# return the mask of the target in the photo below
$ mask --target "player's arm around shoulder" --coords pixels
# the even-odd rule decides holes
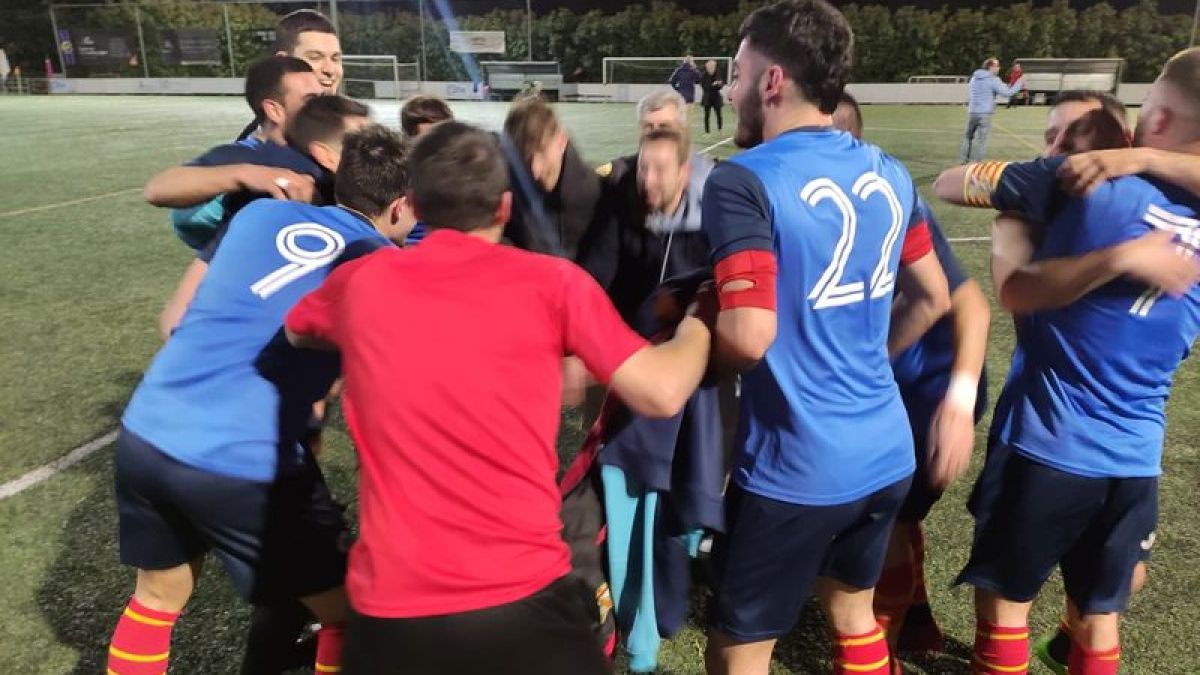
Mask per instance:
[[[702,227],[710,244],[719,309],[715,327],[715,351],[718,363],[727,369],[738,371],[748,370],[762,360],[775,340],[778,328],[776,286],[778,266],[774,249],[774,230],[770,203],[763,182],[749,169],[733,161],[716,164],[704,185],[702,201]]]

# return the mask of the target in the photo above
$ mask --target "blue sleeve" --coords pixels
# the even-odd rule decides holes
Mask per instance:
[[[215,146],[203,154],[186,163],[185,166],[222,166],[234,164],[254,163],[259,149],[236,143]]]
[[[1135,238],[1145,233],[1149,228],[1141,218],[1145,208],[1145,196],[1139,193],[1136,184],[1124,180],[1102,185],[1084,197],[1069,200],[1047,231],[1046,238],[1036,257],[1040,259],[1077,255],[1104,248]]]
[[[1067,195],[1060,190],[1057,172],[1066,157],[1041,158],[1030,162],[1007,164],[992,195],[992,206],[998,210],[1018,212],[1037,224],[1049,223],[1067,200]]]
[[[922,212],[929,229],[932,241],[932,245],[941,266],[947,279],[949,290],[951,294],[963,283],[969,279],[955,256],[945,235],[929,207],[923,202],[919,202],[919,208]]]
[[[735,162],[720,162],[713,170],[705,184],[702,205],[702,228],[711,246],[711,260],[714,264],[733,254],[746,250],[774,251],[774,236],[770,203],[764,186],[754,172]]]

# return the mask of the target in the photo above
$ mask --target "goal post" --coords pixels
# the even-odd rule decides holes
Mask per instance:
[[[418,62],[403,62],[393,55],[345,55],[342,57],[344,90],[347,95],[353,98],[384,99],[392,98],[400,100],[418,91],[421,78],[420,68]]]
[[[603,84],[666,84],[672,73],[683,60],[679,57],[603,57],[602,62],[603,71],[602,80]],[[712,60],[717,62],[717,72],[727,84],[730,80],[732,72],[732,58],[727,56],[694,56],[693,59],[697,69],[702,71],[706,62]]]

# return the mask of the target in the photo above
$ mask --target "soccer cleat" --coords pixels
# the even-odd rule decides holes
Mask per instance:
[[[932,614],[929,604],[913,604],[906,613],[904,622],[901,627],[897,642],[897,651],[903,653],[938,653],[943,651],[945,646],[944,636]]]
[[[1056,631],[1054,634],[1038,640],[1033,649],[1033,653],[1042,664],[1056,675],[1068,675],[1068,665],[1066,659],[1060,661],[1055,658],[1054,647],[1055,640],[1059,637],[1060,633]]]

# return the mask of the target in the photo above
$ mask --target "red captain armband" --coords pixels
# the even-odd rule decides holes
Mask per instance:
[[[743,307],[753,307],[774,311],[776,307],[776,296],[777,262],[772,252],[763,250],[745,250],[733,254],[718,262],[714,271],[721,310]]]
[[[900,264],[907,265],[918,261],[933,250],[931,234],[927,222],[922,220],[916,226],[909,228],[905,236],[900,258]]]

